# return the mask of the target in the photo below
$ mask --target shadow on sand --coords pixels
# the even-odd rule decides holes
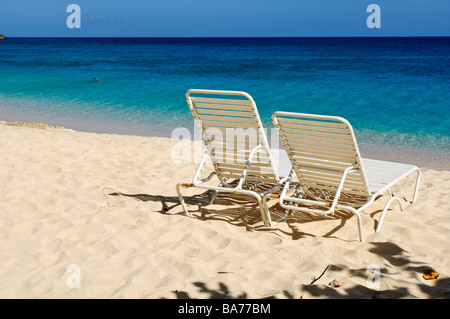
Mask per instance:
[[[219,193],[215,199],[214,204],[210,204],[210,190],[203,193],[191,196],[185,198],[193,218],[200,220],[217,220],[226,222],[237,227],[244,227],[249,231],[260,231],[281,232],[295,240],[307,237],[315,237],[314,235],[300,232],[295,224],[314,222],[326,219],[338,219],[342,222],[336,227],[328,232],[324,237],[332,237],[334,233],[344,226],[353,215],[345,212],[336,212],[333,217],[308,214],[298,214],[285,220],[292,232],[288,233],[279,229],[271,229],[262,225],[262,221],[257,204],[246,196],[238,194]],[[281,291],[265,298],[268,299],[293,299],[295,294],[302,292],[308,292],[310,296],[320,298],[368,298],[385,299],[416,298],[407,287],[382,290],[375,290],[362,285],[350,288],[345,288],[345,284],[337,289],[323,283],[306,283],[298,287],[298,291]],[[384,242],[371,242],[369,251],[383,258],[386,264],[392,265],[397,273],[409,273],[419,277],[428,266],[412,261],[409,255],[400,247],[394,243]],[[161,203],[161,208],[158,212],[162,214],[184,215],[178,197],[174,196],[151,195],[147,194],[128,194],[116,191],[109,191],[104,196],[120,196],[144,202],[152,201]],[[450,278],[440,278],[431,284],[422,279],[416,288],[429,298],[450,299]],[[213,289],[203,282],[192,282],[196,288],[205,298],[218,299],[246,299],[248,295],[245,291],[236,295],[231,294],[225,283],[220,282],[217,289]],[[351,269],[338,265],[330,265],[329,269],[335,272],[345,272],[346,276],[359,277],[365,281],[368,276],[367,268]],[[172,291],[174,298],[185,299],[192,298],[187,291]],[[276,204],[271,206],[271,215],[284,215],[284,210]],[[390,274],[381,272],[381,276]],[[223,205],[219,208],[215,208],[216,205]],[[371,218],[378,212],[373,212]]]
[[[340,220],[340,224],[323,236],[325,237],[333,237],[333,234],[346,225],[347,221],[354,216],[350,213],[337,210],[333,216],[306,214],[295,214],[286,218],[285,223],[290,227],[290,232],[278,229],[265,227],[262,223],[262,217],[256,201],[252,198],[241,194],[220,193],[215,197],[213,205],[209,203],[213,191],[206,191],[202,193],[189,196],[185,196],[185,201],[189,208],[190,213],[193,214],[188,218],[195,218],[199,220],[213,220],[222,221],[238,227],[244,227],[249,231],[263,231],[283,233],[295,240],[307,237],[317,237],[313,234],[309,234],[301,231],[298,225],[306,223],[315,222],[323,220]],[[179,200],[177,196],[168,196],[144,194],[129,194],[110,189],[109,191],[103,191],[107,202],[109,196],[114,197],[131,198],[138,201],[147,202],[151,201],[160,203],[161,207],[157,212],[162,214],[171,215],[185,215],[181,207]],[[278,204],[273,199],[270,209],[272,218],[275,220],[284,216],[286,211]]]

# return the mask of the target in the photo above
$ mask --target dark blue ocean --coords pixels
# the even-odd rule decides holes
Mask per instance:
[[[0,41],[0,120],[24,120],[67,126],[84,125],[85,129],[95,131],[97,126],[111,131],[132,132],[132,127],[140,127],[143,135],[157,135],[171,127],[194,127],[185,99],[186,90],[193,88],[246,91],[255,98],[262,120],[269,129],[271,113],[279,110],[343,116],[352,123],[359,141],[381,145],[407,145],[450,151],[450,38],[11,38]],[[94,83],[94,76],[102,82]]]

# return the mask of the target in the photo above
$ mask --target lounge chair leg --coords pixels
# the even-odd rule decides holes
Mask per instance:
[[[259,206],[262,219],[264,226],[269,227],[273,226],[272,225],[270,218],[270,214],[268,212],[268,208],[266,204],[265,206],[265,199],[260,196],[259,194],[252,192],[248,193],[255,197]]]
[[[264,210],[266,222],[265,221],[265,226],[270,227],[274,226],[276,224],[282,220],[280,219],[276,221],[272,221],[268,204],[267,205],[269,198],[270,200],[270,196],[264,196],[262,199],[262,203],[264,204],[265,210]]]
[[[363,242],[364,240],[364,236],[362,228],[362,224],[361,215],[360,216],[358,212],[356,215],[356,217],[358,220],[359,239],[360,242]]]
[[[359,233],[359,238],[360,242],[363,242],[364,240],[362,224],[362,220],[360,214],[357,212],[355,212],[355,214],[357,218],[358,227]]]
[[[265,203],[266,209],[266,214],[269,226],[272,226],[278,223],[286,220],[288,216],[292,216],[294,212],[290,210],[286,209],[285,208],[285,212],[284,216],[275,221],[272,221],[271,218],[269,211],[268,205],[267,203],[270,198],[271,197],[267,196],[263,198],[263,202]]]
[[[357,217],[357,221],[359,234],[359,241],[362,242],[364,241],[363,229],[362,224],[362,220],[360,215],[360,211],[357,211],[356,209],[349,207],[348,207],[345,209],[351,212]]]
[[[209,201],[209,204],[213,204],[213,203],[215,199],[218,194],[218,192],[216,189],[212,194]]]
[[[410,203],[414,203],[416,201],[418,192],[419,185],[421,174],[421,173],[420,169],[417,169],[417,175],[415,188],[412,202]]]
[[[263,198],[259,203],[261,212],[263,223],[266,227],[272,227],[273,224],[272,223],[271,218],[269,213],[269,209],[267,204]]]
[[[382,224],[386,213],[389,208],[389,207],[393,201],[397,201],[399,204],[401,211],[405,211],[404,210],[402,203],[400,199],[396,197],[391,197],[385,206],[380,217],[377,228],[376,227],[376,232],[379,232],[381,229]]]
[[[185,213],[190,216],[191,214],[188,210],[187,206],[181,193],[181,187],[189,187],[192,185],[190,184],[183,183],[179,183],[176,185],[176,189],[179,199],[180,203]],[[187,186],[188,185],[190,186]]]

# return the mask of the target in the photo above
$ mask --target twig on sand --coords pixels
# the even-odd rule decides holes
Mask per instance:
[[[313,277],[310,279],[312,280],[310,284],[313,284],[323,276],[326,271],[329,267],[331,265],[328,265],[324,270],[320,276],[316,279],[317,278]]]

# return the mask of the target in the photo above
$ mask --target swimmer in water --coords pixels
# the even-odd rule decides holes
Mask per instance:
[[[102,82],[100,81],[99,81],[95,76],[94,81],[95,82]]]

